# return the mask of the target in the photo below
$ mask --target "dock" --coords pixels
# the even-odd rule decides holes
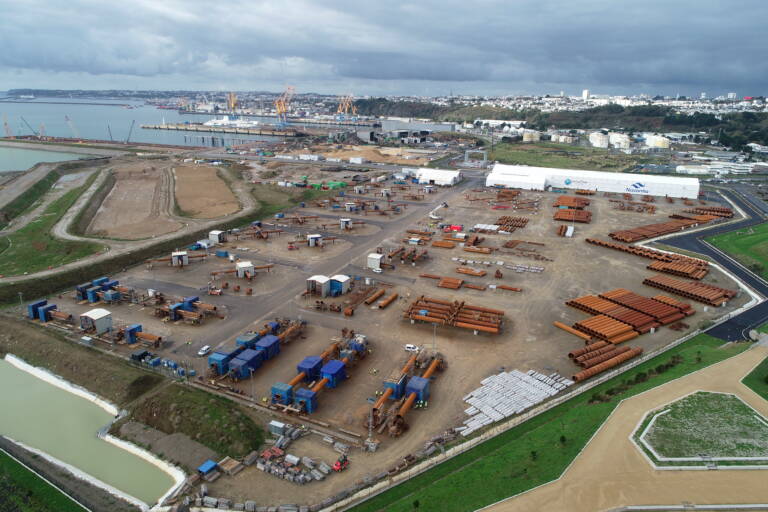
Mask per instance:
[[[145,124],[141,125],[141,129],[156,130],[163,130],[186,131],[214,133],[242,134],[251,135],[287,137],[301,137],[307,134],[294,129],[258,128],[245,128],[212,126],[207,126],[203,124],[180,123],[178,124]]]

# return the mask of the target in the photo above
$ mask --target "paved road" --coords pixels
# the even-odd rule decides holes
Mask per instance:
[[[706,255],[744,282],[762,296],[768,297],[768,283],[764,280],[713,246],[703,241],[705,237],[750,227],[765,222],[768,217],[768,205],[744,186],[735,186],[728,190],[720,190],[720,194],[726,196],[750,217],[739,222],[714,226],[708,229],[663,240],[663,244]],[[735,317],[709,330],[708,334],[730,342],[746,337],[748,330],[768,321],[768,301],[762,303]]]

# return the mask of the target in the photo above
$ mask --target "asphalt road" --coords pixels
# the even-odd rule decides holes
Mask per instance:
[[[736,185],[727,190],[720,190],[720,194],[726,196],[751,217],[740,222],[723,225],[716,225],[708,229],[663,240],[664,244],[688,251],[696,252],[709,257],[744,282],[762,296],[768,297],[768,282],[753,273],[736,261],[705,241],[705,237],[750,227],[765,222],[768,214],[768,205],[758,197],[750,191],[749,187],[742,185]],[[708,334],[727,341],[733,341],[743,339],[747,336],[749,330],[768,321],[768,300],[750,309],[707,331]]]

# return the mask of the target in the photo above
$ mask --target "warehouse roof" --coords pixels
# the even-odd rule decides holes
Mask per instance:
[[[634,182],[638,180],[643,180],[650,183],[667,184],[680,184],[685,183],[698,186],[698,179],[694,178],[671,176],[612,172],[581,170],[558,168],[548,168],[516,165],[498,164],[498,163],[493,166],[491,173],[521,175],[525,174],[530,175],[541,175],[546,176],[566,174],[577,178],[594,179],[609,179],[619,181],[629,181]]]
[[[314,275],[307,280],[309,281],[313,281],[324,284],[330,280],[327,276],[321,275]]]
[[[84,313],[81,315],[93,320],[97,320],[106,317],[110,316],[112,314],[108,310],[101,308],[96,308]]]

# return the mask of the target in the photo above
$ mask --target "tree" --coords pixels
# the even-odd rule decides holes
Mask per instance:
[[[536,461],[538,456],[537,451],[534,450],[530,452],[530,457],[532,461]]]
[[[566,436],[565,435],[561,435],[559,439],[561,445],[565,445],[567,440]]]

